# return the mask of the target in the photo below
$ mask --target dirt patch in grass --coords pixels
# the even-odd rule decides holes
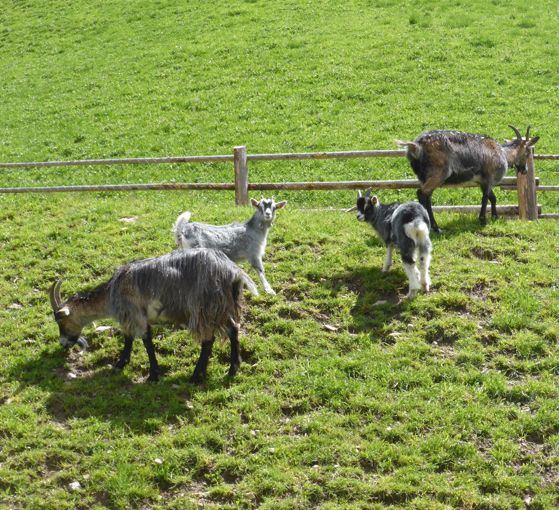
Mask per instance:
[[[500,254],[491,248],[475,247],[470,250],[470,254],[475,258],[487,261],[498,262],[498,255]]]
[[[486,300],[494,285],[493,283],[484,281],[480,281],[475,284],[472,288],[465,290],[472,298],[480,300]]]

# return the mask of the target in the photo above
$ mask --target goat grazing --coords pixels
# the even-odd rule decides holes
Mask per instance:
[[[523,174],[527,172],[526,162],[529,152],[538,140],[539,136],[529,138],[529,126],[524,138],[516,127],[510,126],[514,131],[517,138],[502,144],[487,136],[455,131],[431,131],[423,133],[413,141],[396,141],[399,145],[407,148],[407,157],[421,184],[417,194],[419,202],[427,209],[433,230],[440,231],[432,212],[431,196],[434,190],[444,184],[457,184],[472,181],[478,182],[483,193],[479,218],[481,225],[486,225],[486,210],[488,199],[491,203],[491,212],[493,219],[497,219],[496,200],[492,187],[501,181],[508,168],[515,167],[517,171]]]
[[[190,222],[191,213],[187,211],[181,214],[174,224],[173,231],[177,247],[184,249],[197,248],[209,248],[223,251],[232,261],[237,262],[247,259],[251,265],[257,272],[266,293],[276,294],[265,277],[262,259],[264,255],[267,241],[267,236],[275,218],[276,209],[281,209],[286,205],[286,201],[275,203],[274,199],[262,199],[258,201],[251,199],[252,204],[256,210],[252,217],[242,224],[235,223],[227,225],[219,226]]]
[[[371,197],[368,189],[364,197],[359,191],[356,208],[358,212],[357,217],[358,221],[365,221],[373,227],[387,247],[386,257],[382,271],[387,272],[392,264],[392,254],[393,246],[397,245],[401,254],[405,271],[409,281],[408,298],[413,298],[420,288],[428,292],[431,284],[429,273],[432,246],[429,235],[429,218],[427,212],[423,206],[415,202],[410,202],[402,204],[395,203],[385,205],[380,203],[376,196]],[[416,266],[416,251],[419,255],[419,272]]]
[[[249,276],[223,254],[213,250],[199,249],[186,251],[177,251],[160,257],[130,262],[118,268],[110,280],[89,291],[79,292],[63,302],[60,296],[61,280],[56,281],[48,291],[55,319],[59,327],[61,345],[67,347],[77,344],[84,348],[88,345],[81,333],[84,326],[97,319],[112,317],[120,323],[125,341],[124,348],[114,367],[121,370],[129,361],[134,337],[141,336],[148,355],[150,365],[148,381],[158,381],[159,370],[152,338],[151,323],[168,321],[178,326],[184,324],[201,343],[201,353],[190,381],[196,383],[205,377],[215,335],[228,334],[231,346],[229,376],[234,376],[240,365],[239,343],[238,338],[242,291],[245,286],[254,294],[258,294],[256,286]]]

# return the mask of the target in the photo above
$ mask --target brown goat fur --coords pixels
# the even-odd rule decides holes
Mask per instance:
[[[508,168],[515,167],[518,173],[527,173],[526,162],[529,154],[539,137],[529,138],[529,126],[524,138],[516,127],[510,126],[514,131],[516,138],[503,144],[486,135],[444,130],[424,132],[413,141],[404,142],[398,141],[399,145],[406,147],[408,159],[421,184],[418,194],[419,201],[427,210],[431,223],[431,228],[436,231],[440,230],[434,218],[432,210],[431,196],[434,190],[444,184],[458,184],[471,181],[479,183],[482,193],[482,200],[479,218],[482,225],[486,223],[485,213],[487,202],[491,202],[492,217],[497,218],[496,199],[492,187],[501,181]]]

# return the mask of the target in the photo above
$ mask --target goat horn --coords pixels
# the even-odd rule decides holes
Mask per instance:
[[[530,129],[531,126],[528,126],[525,137],[526,141],[530,140],[529,139],[529,135]]]
[[[54,311],[59,310],[61,302],[60,293],[60,287],[63,281],[59,279],[49,288],[49,297],[52,307]]]
[[[370,195],[372,191],[372,188],[368,188],[366,191],[365,198],[368,198]]]
[[[519,130],[515,127],[511,125],[508,126],[514,131],[516,135],[518,140],[522,140],[522,136]]]

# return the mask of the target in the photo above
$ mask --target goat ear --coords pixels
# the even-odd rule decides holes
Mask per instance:
[[[380,202],[379,201],[378,197],[375,195],[370,198],[370,203],[374,206],[379,205]]]
[[[283,201],[276,203],[275,206],[276,209],[280,209],[284,208],[287,203],[287,201]]]
[[[396,140],[396,142],[399,146],[404,147],[406,148],[408,152],[412,157],[417,158],[419,155],[420,150],[420,146],[415,142],[411,141],[404,141]]]
[[[251,203],[254,207],[258,208],[260,202],[256,200],[253,198],[251,198]]]
[[[528,147],[531,147],[536,144],[540,137],[538,136],[537,136],[530,139],[527,144]]]

